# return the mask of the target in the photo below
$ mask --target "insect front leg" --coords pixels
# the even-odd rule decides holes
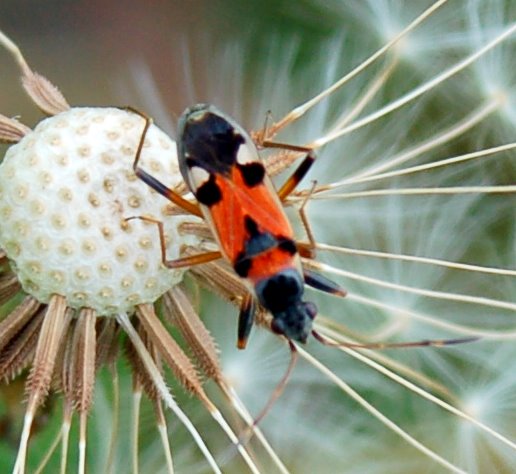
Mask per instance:
[[[342,297],[346,297],[347,291],[336,283],[319,274],[305,268],[303,270],[304,280],[305,284],[321,291]]]
[[[310,149],[305,157],[292,174],[285,182],[278,191],[278,195],[281,201],[285,201],[288,196],[292,193],[307,173],[313,164],[316,158],[314,151]]]
[[[167,260],[166,255],[166,244],[163,223],[157,219],[149,216],[135,216],[124,219],[127,221],[135,219],[139,219],[147,222],[156,224],[158,228],[161,252],[161,257],[163,265],[171,269],[187,267],[207,263],[222,257],[221,251],[211,251],[171,260]]]
[[[315,153],[312,148],[296,145],[275,142],[264,140],[260,145],[265,148],[277,148],[302,153],[306,153],[306,155],[302,161],[295,170],[278,191],[278,195],[281,201],[284,201],[294,190],[309,170],[314,162],[316,157]]]
[[[247,293],[242,302],[240,309],[238,324],[238,336],[237,345],[238,349],[245,349],[247,342],[249,336],[254,322],[256,310],[256,303],[253,294]]]
[[[125,107],[124,109],[134,113],[142,117],[145,121],[144,127],[140,139],[133,164],[133,168],[135,175],[153,189],[175,204],[191,214],[202,217],[202,213],[197,205],[185,199],[179,194],[166,186],[158,180],[149,174],[138,165],[141,155],[147,132],[152,123],[152,118],[145,114],[131,107]]]

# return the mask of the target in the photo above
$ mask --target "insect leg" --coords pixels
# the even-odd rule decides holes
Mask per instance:
[[[278,191],[278,195],[281,201],[284,201],[294,190],[309,170],[315,160],[316,156],[314,152],[310,150],[302,161],[292,174],[285,182]]]
[[[238,326],[238,336],[237,345],[238,349],[245,349],[249,335],[253,325],[256,311],[256,305],[254,297],[249,292],[244,298],[242,302],[239,315]]]
[[[267,414],[284,391],[291,374],[297,362],[299,354],[297,349],[292,340],[288,340],[291,356],[289,364],[285,373],[282,378],[278,383],[262,411],[258,415],[253,422],[252,427],[256,427]],[[244,445],[248,443],[252,436],[252,432],[248,427],[239,439],[239,444]]]
[[[304,146],[278,142],[265,140],[258,144],[263,148],[278,148],[301,153],[305,152],[306,153],[313,151],[312,148]]]
[[[160,242],[162,263],[168,268],[181,268],[206,263],[221,258],[222,256],[221,252],[217,251],[211,251],[171,260],[167,260],[166,255],[166,245],[163,224],[161,221],[149,216],[136,216],[125,219],[127,221],[137,219],[156,224],[158,228]]]
[[[137,149],[133,165],[134,173],[149,186],[181,208],[194,215],[202,217],[202,213],[197,205],[185,199],[176,192],[169,188],[138,166],[146,135],[149,128],[152,123],[152,118],[145,114],[131,107],[125,107],[125,110],[127,110],[141,116],[145,120],[145,124],[142,133]]]
[[[301,256],[307,258],[314,259],[316,252],[316,241],[310,226],[305,210],[310,198],[315,190],[318,181],[313,181],[312,187],[309,193],[305,197],[302,204],[299,209],[300,217],[308,239],[308,242],[296,242],[296,246]]]
[[[375,349],[377,350],[395,348],[407,348],[428,346],[439,347],[450,345],[454,345],[466,343],[475,342],[482,338],[476,336],[462,338],[448,339],[425,340],[394,343],[359,343],[335,342],[327,338],[313,329],[312,333],[317,340],[323,344],[328,346],[365,349]]]
[[[303,272],[305,284],[310,286],[321,291],[343,297],[345,297],[347,293],[344,289],[334,282],[319,274],[305,268]]]

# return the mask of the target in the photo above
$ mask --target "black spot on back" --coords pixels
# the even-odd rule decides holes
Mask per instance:
[[[252,237],[254,237],[260,234],[257,223],[256,222],[253,218],[248,215],[246,215],[244,219],[244,224],[247,231],[250,235]]]
[[[247,277],[251,268],[252,264],[252,260],[248,258],[244,252],[240,252],[238,255],[234,265],[234,270],[240,277],[245,278]]]
[[[283,237],[278,238],[278,242],[279,240],[278,246],[280,249],[290,254],[291,255],[295,255],[297,252],[297,248],[295,242],[291,239]]]
[[[260,230],[256,221],[251,216],[247,215],[244,218],[244,225],[248,234],[248,236],[244,243],[244,247],[239,258],[251,258],[264,252],[277,248],[291,255],[297,254],[297,248],[293,240],[282,236],[276,236],[269,232]]]
[[[238,165],[245,183],[247,186],[252,187],[262,183],[265,175],[265,169],[262,163],[258,162],[253,162],[242,165]]]
[[[200,203],[209,207],[214,205],[221,201],[222,197],[221,191],[219,187],[215,181],[215,175],[212,174],[208,180],[199,187],[195,193],[196,198]]]

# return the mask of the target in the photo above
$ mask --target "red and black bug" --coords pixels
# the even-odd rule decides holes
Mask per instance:
[[[163,264],[171,269],[205,263],[225,257],[236,273],[248,284],[249,292],[243,300],[240,310],[238,330],[238,347],[244,349],[253,324],[256,308],[256,301],[272,314],[271,330],[287,338],[291,351],[291,359],[288,369],[264,408],[254,421],[254,426],[263,418],[284,388],[297,359],[297,351],[293,341],[305,343],[311,333],[322,344],[333,346],[376,349],[401,347],[440,346],[475,341],[476,337],[457,339],[393,343],[336,343],[311,328],[318,309],[314,304],[303,300],[304,284],[331,294],[345,297],[346,291],[330,280],[301,266],[300,252],[311,248],[295,241],[292,228],[281,205],[307,173],[315,159],[314,151],[301,147],[280,145],[304,153],[305,157],[279,190],[275,190],[260,158],[256,146],[246,131],[238,124],[211,105],[199,104],[185,110],[179,121],[178,134],[178,154],[180,170],[187,185],[198,202],[192,203],[164,185],[138,166],[146,132],[152,121],[144,116],[146,123],[133,166],[136,175],[158,192],[185,210],[204,219],[209,225],[220,249],[172,260],[166,260],[163,223],[150,218],[141,217],[156,223],[159,227]]]
[[[307,154],[292,175],[278,191],[274,189],[252,139],[242,127],[211,105],[199,104],[186,110],[180,118],[178,129],[178,153],[180,169],[184,179],[197,201],[198,205],[188,201],[155,179],[138,166],[142,142],[133,166],[135,173],[152,188],[189,212],[204,217],[219,245],[220,250],[164,262],[170,269],[203,263],[222,257],[226,258],[238,275],[245,280],[250,291],[243,301],[239,315],[238,347],[244,348],[253,324],[257,301],[273,315],[271,329],[291,340],[305,343],[312,330],[312,322],[317,313],[316,305],[303,300],[305,284],[326,292],[341,296],[347,294],[341,287],[320,275],[302,268],[298,246],[294,239],[293,230],[281,204],[306,174],[316,157],[311,150],[294,147]]]
[[[334,343],[311,328],[318,309],[314,304],[303,300],[305,284],[322,291],[342,297],[346,295],[346,291],[330,280],[301,266],[300,252],[311,248],[295,241],[292,228],[285,214],[282,204],[306,174],[315,160],[313,151],[303,147],[275,144],[271,145],[304,152],[305,157],[279,190],[275,190],[259,156],[257,148],[247,132],[233,120],[211,105],[199,104],[185,110],[179,121],[178,134],[178,153],[180,170],[187,185],[196,198],[197,203],[190,202],[164,185],[138,166],[145,134],[152,121],[144,116],[146,123],[133,166],[136,175],[158,192],[188,212],[204,218],[209,225],[221,250],[166,261],[162,223],[145,217],[159,225],[163,263],[170,269],[206,263],[222,257],[226,258],[238,275],[245,280],[250,291],[241,304],[238,331],[238,347],[244,349],[253,324],[257,300],[272,316],[271,330],[289,339],[293,356],[296,351],[292,341],[305,343],[310,333],[324,345],[373,349],[448,345],[476,341],[477,337],[442,340],[426,340],[414,342],[386,343]]]

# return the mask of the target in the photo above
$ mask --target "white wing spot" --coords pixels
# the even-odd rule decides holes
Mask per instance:
[[[199,189],[202,185],[208,181],[210,177],[210,173],[201,167],[197,166],[193,166],[195,167],[190,168],[190,179],[193,189]]]
[[[237,155],[237,163],[241,165],[254,162],[260,161],[257,151],[254,147],[244,143],[244,144],[240,146]]]

